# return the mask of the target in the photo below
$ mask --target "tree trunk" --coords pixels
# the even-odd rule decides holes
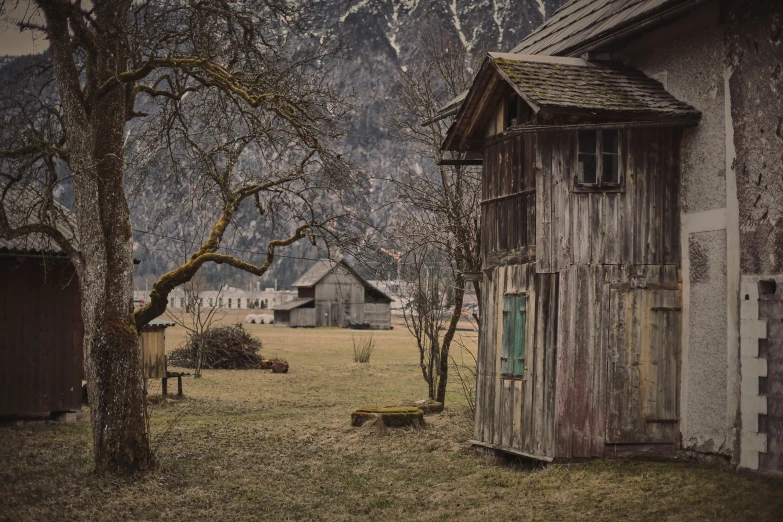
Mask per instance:
[[[448,371],[450,346],[455,334],[461,315],[464,298],[464,280],[460,274],[454,279],[455,287],[454,298],[455,302],[454,311],[443,339],[440,352],[440,367],[438,384],[436,396],[433,399],[445,405],[446,390],[448,381]]]
[[[42,4],[47,23],[53,67],[65,123],[74,192],[75,209],[79,238],[79,283],[81,292],[86,374],[92,426],[95,469],[98,473],[109,471],[135,471],[147,468],[154,463],[149,444],[143,374],[138,335],[133,314],[133,280],[132,239],[130,213],[124,190],[124,152],[125,92],[119,87],[98,98],[83,95],[70,41],[68,25],[63,11],[49,4]],[[86,93],[94,93],[96,87],[127,68],[127,52],[121,41],[110,31],[96,33],[96,59],[86,61],[83,73]],[[108,28],[127,26],[128,6],[105,2],[96,6],[95,14]]]
[[[104,316],[102,323],[93,334],[84,337],[90,338],[89,355],[87,365],[88,388],[93,434],[93,447],[96,472],[117,471],[127,472],[147,469],[154,463],[149,444],[147,429],[147,413],[138,336],[131,313],[124,316]]]

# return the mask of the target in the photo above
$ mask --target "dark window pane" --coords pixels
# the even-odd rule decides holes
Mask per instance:
[[[603,154],[603,163],[602,182],[605,184],[619,184],[619,155],[613,154]]]
[[[580,183],[589,184],[596,184],[596,154],[579,154],[578,156],[578,179]]]
[[[619,153],[618,130],[604,130],[603,133],[603,152],[608,153]]]
[[[580,131],[578,134],[579,148],[579,152],[588,153],[596,153],[596,131]]]
[[[517,96],[513,95],[507,99],[506,104],[506,114],[505,127],[507,128],[514,124],[513,120],[518,118],[518,111]],[[518,120],[516,123],[520,123]]]

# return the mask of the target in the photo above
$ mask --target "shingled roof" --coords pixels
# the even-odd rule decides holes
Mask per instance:
[[[552,113],[585,113],[611,117],[612,121],[669,121],[698,120],[700,113],[693,107],[678,100],[664,89],[663,85],[640,71],[617,63],[588,61],[578,58],[499,53],[489,53],[475,81],[467,95],[443,144],[444,150],[458,150],[462,139],[483,125],[470,123],[486,117],[486,107],[494,107],[492,91],[500,92],[499,84],[508,84],[537,114],[541,111]]]
[[[529,35],[510,52],[515,53],[568,56],[581,53],[589,46],[599,44],[604,39],[621,31],[643,29],[642,24],[656,19],[662,22],[695,4],[695,0],[572,0],[554,13],[551,18]]]
[[[9,192],[4,203],[9,225],[13,228],[23,225],[41,222],[40,216],[42,201],[40,196],[30,189],[23,189]],[[48,255],[61,256],[65,255],[60,246],[48,236],[41,234],[32,234],[12,239],[0,239],[0,253],[22,255]],[[61,204],[54,202],[49,212],[49,221],[55,221],[55,226],[66,238],[73,240],[76,228],[75,219],[69,210]]]
[[[503,76],[525,100],[537,111],[544,108],[591,110],[647,115],[697,118],[700,113],[693,107],[678,100],[664,89],[663,85],[638,70],[615,63],[587,61],[581,59],[546,57],[512,54],[490,53],[490,58]]]

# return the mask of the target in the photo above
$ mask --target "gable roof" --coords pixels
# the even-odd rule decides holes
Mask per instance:
[[[581,53],[591,46],[600,45],[601,41],[623,31],[631,34],[648,26],[651,21],[663,23],[696,4],[700,0],[572,0],[555,12],[552,17],[530,34],[510,52],[517,53],[567,56]]]
[[[663,85],[638,70],[616,63],[592,61],[575,58],[499,53],[489,53],[457,116],[444,141],[443,148],[447,150],[459,149],[459,139],[471,132],[471,121],[481,116],[481,112],[492,105],[492,90],[502,83],[509,85],[536,112],[572,112],[601,113],[620,120],[697,120],[701,114],[695,108],[678,100],[664,89]]]
[[[290,310],[301,307],[310,303],[314,302],[314,298],[297,298],[290,301],[283,303],[274,306],[273,310],[281,310],[285,311]]]
[[[291,285],[296,288],[303,287],[313,287],[327,275],[339,266],[345,269],[353,275],[365,288],[372,295],[391,302],[391,298],[368,282],[347,263],[343,260],[339,261],[328,259],[320,259],[304,274]]]

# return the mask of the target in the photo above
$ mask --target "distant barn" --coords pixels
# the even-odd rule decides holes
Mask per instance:
[[[391,298],[370,284],[345,262],[321,259],[292,285],[298,290],[298,297],[292,301],[276,306],[274,310],[274,320],[276,326],[300,327],[365,325],[371,329],[391,329]]]
[[[61,250],[47,241],[0,239],[0,417],[19,416],[77,410],[81,408],[83,368],[83,324],[81,319],[79,287],[73,266]]]

